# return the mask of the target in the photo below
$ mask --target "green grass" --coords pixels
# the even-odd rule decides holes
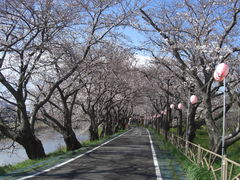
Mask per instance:
[[[196,139],[195,137],[194,142],[195,144],[199,144],[203,147],[207,149],[210,149],[209,139],[208,138],[208,134],[206,128],[203,127],[203,128],[197,130],[196,135]],[[240,146],[240,140],[239,140],[236,142],[227,149],[227,158],[228,158],[236,162],[240,163],[240,150],[239,152]]]
[[[198,129],[196,132],[196,136],[194,140],[194,143],[197,144],[198,144],[207,149],[211,149],[209,148],[210,146],[208,136],[207,130],[205,128],[201,128],[202,129]]]
[[[43,161],[45,158],[41,159],[35,160],[26,160],[22,162],[15,165],[8,165],[1,167],[0,168],[0,175],[3,175],[7,173],[15,170],[18,169],[30,166],[39,162]]]
[[[202,128],[197,130],[196,132],[196,136],[194,140],[194,143],[199,145],[207,149],[210,149],[210,144],[206,127],[204,125]],[[233,144],[229,147],[228,148],[226,154],[227,154],[227,158],[232,160],[238,163],[240,163],[240,150],[239,152],[240,146],[240,140],[239,140]],[[240,172],[240,168],[235,168],[234,170],[234,174],[236,174]],[[215,165],[219,167],[220,163],[219,161],[219,164]]]
[[[3,175],[8,173],[11,172],[15,171],[19,169],[22,169],[33,166],[31,167],[33,168],[29,168],[23,171],[28,172],[32,170],[32,169],[36,169],[42,167],[46,165],[47,164],[43,162],[49,159],[54,158],[58,156],[60,156],[66,153],[66,149],[65,147],[61,147],[55,151],[48,154],[47,155],[45,158],[37,159],[38,160],[33,160],[29,159],[22,162],[18,163],[14,165],[7,165],[0,167],[0,175]]]
[[[7,165],[0,167],[0,175],[4,175],[5,174],[16,170],[19,169],[25,168],[44,161],[50,158],[51,158],[62,155],[66,153],[66,149],[65,147],[61,147],[55,151],[48,154],[47,155],[45,158],[37,159],[38,160],[33,160],[29,159],[22,162],[18,163],[14,165]],[[33,168],[41,167],[41,165],[37,166]]]
[[[167,148],[165,149],[172,153],[177,161],[181,166],[185,172],[187,177],[187,179],[192,180],[209,180],[213,179],[211,173],[205,168],[199,166],[193,163],[189,160],[186,157],[186,156],[181,153],[175,146],[170,143],[166,141],[165,140],[164,136],[161,135],[156,133],[156,131],[153,132],[156,134],[160,141],[161,141],[166,145],[163,147]]]
[[[178,128],[170,128],[169,131],[171,134],[172,132],[177,135],[178,130],[176,129]]]
[[[210,149],[210,144],[208,138],[208,134],[206,128],[207,127],[202,127],[201,129],[197,130],[196,134],[196,138],[194,139],[194,143],[196,144],[200,144],[201,146],[207,148],[205,149]],[[240,146],[240,140],[239,140],[232,145],[227,148],[227,153],[226,151],[227,158],[232,160],[238,163],[240,163],[240,150],[239,152]],[[240,172],[240,168],[235,168],[233,171],[235,175],[239,173]]]
[[[240,140],[239,140],[236,142],[231,146],[227,149],[227,156],[228,158],[237,162],[240,163],[240,150],[239,152],[240,148]]]
[[[208,137],[208,135],[206,127],[203,126],[202,128],[197,130],[196,132],[196,136],[193,142],[193,143],[198,144],[203,147],[207,149],[210,149],[210,145]],[[227,158],[228,158],[236,162],[240,163],[240,150],[239,152],[240,146],[240,140],[239,140],[236,142],[227,149]],[[174,129],[170,129],[169,133],[170,131],[170,134],[173,130],[174,134],[176,134],[177,130],[175,127]]]
[[[102,127],[98,127],[98,133],[99,137],[100,137],[103,130],[103,128]]]
[[[61,147],[55,151],[50,153],[44,158],[36,160],[26,160],[15,165],[8,165],[0,167],[0,175],[4,175],[8,173],[12,173],[13,171],[18,173],[18,169],[19,171],[19,173],[24,173],[34,171],[40,168],[44,168],[44,167],[59,163],[77,155],[78,154],[85,152],[92,147],[96,146],[120,134],[126,131],[127,130],[122,130],[117,133],[111,136],[107,136],[99,140],[93,141],[85,141],[81,143],[83,147],[77,150],[73,151],[66,151],[66,147]]]

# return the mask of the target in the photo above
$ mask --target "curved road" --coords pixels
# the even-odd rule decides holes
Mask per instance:
[[[129,131],[123,135],[100,147],[93,151],[88,153],[83,156],[61,166],[48,171],[49,172],[40,173],[33,177],[26,177],[20,179],[42,179],[46,179],[50,180],[57,179],[63,179],[67,180],[71,179],[92,180],[148,180],[152,180],[161,179],[160,172],[156,164],[153,159],[154,155],[152,151],[150,140],[151,139],[148,132],[145,128],[134,128]],[[158,174],[158,179],[157,177],[156,173]]]

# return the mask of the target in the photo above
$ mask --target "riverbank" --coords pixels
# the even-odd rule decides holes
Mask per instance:
[[[56,151],[52,153],[49,153],[46,158],[41,159],[37,160],[27,160],[22,162],[15,165],[10,165],[2,167],[0,167],[0,179],[15,179],[20,175],[24,174],[25,175],[30,175],[48,168],[60,163],[64,162],[72,158],[89,150],[100,144],[101,144],[110,139],[113,138],[126,131],[126,130],[117,133],[111,136],[105,137],[97,141],[86,141],[82,143],[83,147],[77,150],[73,151],[66,152],[66,148],[61,148]]]
[[[13,165],[28,159],[25,150],[22,146],[17,143],[12,143],[14,142],[10,139],[4,139],[0,140],[0,149],[4,149],[0,152],[0,166],[11,165]],[[41,126],[35,131],[36,135],[41,141],[43,145],[46,154],[53,152],[62,147],[66,145],[62,136],[62,135],[52,129],[48,127],[45,127]],[[88,126],[83,126],[83,125],[80,127],[75,127],[74,131],[78,140],[82,143],[84,141],[89,140],[90,137],[88,129]]]

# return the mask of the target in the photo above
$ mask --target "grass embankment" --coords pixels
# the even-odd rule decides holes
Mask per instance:
[[[198,144],[203,147],[207,149],[210,149],[210,143],[208,137],[208,135],[206,127],[203,126],[202,128],[197,130],[196,132],[196,136],[193,142],[193,143]],[[228,148],[226,154],[227,154],[227,158],[239,163],[240,163],[240,151],[239,153],[240,145],[240,140],[236,142]],[[174,132],[172,133],[177,134],[177,130],[175,127],[174,129],[170,129],[170,132]]]
[[[79,149],[74,151],[66,151],[66,147],[62,147],[55,151],[51,153],[47,154],[48,155],[44,158],[36,160],[26,160],[22,162],[15,165],[8,165],[1,167],[0,168],[0,176],[3,176],[8,174],[19,174],[32,172],[50,167],[55,165],[56,164],[63,162],[73,157],[85,152],[94,147],[122,133],[126,131],[127,130],[123,130],[111,136],[107,136],[99,140],[93,141],[85,141],[81,143],[83,147]]]
[[[204,125],[202,128],[197,130],[195,140],[194,138],[194,143],[199,145],[207,149],[210,149],[210,144],[206,127]],[[228,148],[226,154],[228,159],[230,159],[238,163],[240,163],[239,148],[240,150],[240,140],[239,140],[229,147]],[[240,169],[238,168],[236,168],[233,170],[234,174],[238,174],[240,171]],[[171,133],[173,131],[176,135],[177,130],[175,129],[171,129]],[[220,163],[217,165],[218,167],[221,162],[217,162]]]
[[[177,160],[177,161],[186,173],[187,179],[196,180],[209,180],[213,179],[211,174],[207,169],[194,164],[190,161],[173,145],[165,140],[164,136],[161,135],[154,131],[155,134],[159,140],[163,142],[166,149],[174,155],[175,159],[169,161],[172,161]]]
[[[196,139],[195,137],[194,142],[195,144],[199,144],[203,147],[207,149],[210,149],[209,138],[208,140],[208,135],[207,131],[205,127],[201,127],[203,128],[197,130],[196,135]],[[236,142],[228,148],[226,154],[227,154],[227,158],[228,158],[236,162],[240,163],[240,151],[239,153],[240,145],[240,140]]]

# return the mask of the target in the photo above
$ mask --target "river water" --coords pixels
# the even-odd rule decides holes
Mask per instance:
[[[37,137],[42,141],[44,147],[45,153],[49,153],[52,152],[65,145],[64,141],[61,135],[55,131],[49,130],[45,130],[37,133]],[[2,166],[11,164],[15,164],[22,161],[27,160],[28,158],[25,152],[25,151],[20,144],[15,143],[15,148],[9,148],[6,150],[0,151],[0,166]],[[89,132],[86,130],[82,132],[78,131],[75,131],[77,137],[80,142],[84,141],[89,140]],[[12,141],[6,139],[0,141],[0,148],[7,147],[11,146]]]

